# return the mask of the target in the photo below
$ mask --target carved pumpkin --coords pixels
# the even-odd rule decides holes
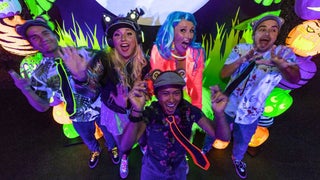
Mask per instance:
[[[286,43],[288,47],[292,48],[296,55],[303,56],[303,57],[312,56],[318,54],[320,51],[320,35],[319,37],[320,31],[320,20],[308,20],[310,21],[305,21],[302,23],[296,26],[291,30],[286,39]]]

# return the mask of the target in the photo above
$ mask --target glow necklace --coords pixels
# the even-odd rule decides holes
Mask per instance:
[[[187,54],[184,56],[179,56],[175,54],[172,52],[171,51],[171,56],[178,60],[182,60],[186,59],[187,55]]]

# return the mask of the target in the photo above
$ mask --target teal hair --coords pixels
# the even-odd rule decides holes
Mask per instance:
[[[158,31],[155,43],[157,46],[161,56],[165,58],[165,59],[169,59],[171,55],[171,49],[174,38],[174,29],[180,21],[184,19],[193,23],[196,28],[197,23],[193,14],[187,12],[175,11],[171,13],[170,13],[165,21]],[[190,44],[190,46],[197,49],[201,48],[201,44],[196,42],[195,43],[196,37],[196,29],[194,32],[194,36]]]

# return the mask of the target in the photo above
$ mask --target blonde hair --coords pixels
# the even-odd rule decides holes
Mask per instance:
[[[142,49],[142,45],[138,43],[136,39],[135,42],[135,46],[134,53],[131,58],[127,61],[124,60],[124,59],[115,48],[110,49],[111,61],[113,62],[115,70],[116,70],[120,78],[121,83],[131,88],[132,88],[133,84],[134,81],[138,80],[142,80],[142,69],[147,65],[147,61],[145,57],[144,53]],[[132,69],[132,73],[130,74],[129,75],[126,69],[126,64],[130,62],[128,61],[132,61],[133,68]]]

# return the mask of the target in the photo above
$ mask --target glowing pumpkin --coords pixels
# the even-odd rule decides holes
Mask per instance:
[[[20,6],[19,0],[1,0],[0,3],[0,18],[5,18],[13,16],[17,14],[21,14],[20,13],[22,9],[21,4]]]
[[[312,56],[318,54],[320,50],[320,39],[319,35],[320,31],[320,20],[308,20],[296,26],[291,30],[286,39],[286,43],[288,47],[292,48],[296,55],[303,56],[303,57]]]
[[[265,108],[264,109],[263,116],[270,117],[275,117],[281,114],[287,110],[292,104],[293,103],[293,99],[291,95],[288,93],[291,91],[280,89],[282,88],[274,88],[266,100]]]
[[[69,117],[68,113],[66,111],[66,106],[64,102],[60,103],[60,104],[53,107],[52,114],[55,121],[60,124],[71,124],[72,122]]]
[[[228,146],[230,142],[228,141],[224,141],[217,139],[213,142],[212,146],[217,149],[224,149],[228,147],[226,146]]]
[[[252,137],[250,143],[249,141],[249,146],[252,147],[257,147],[264,143],[268,138],[269,136],[269,130],[265,127],[257,126],[257,128],[254,135]]]
[[[308,83],[310,79],[312,79],[316,73],[317,69],[317,67],[315,63],[311,60],[312,56],[304,57],[297,56],[297,62],[299,67],[300,75],[301,73],[301,78],[298,83],[296,83],[294,84],[289,82],[284,79],[283,78],[277,86],[283,89],[291,90],[302,87],[304,85]]]

